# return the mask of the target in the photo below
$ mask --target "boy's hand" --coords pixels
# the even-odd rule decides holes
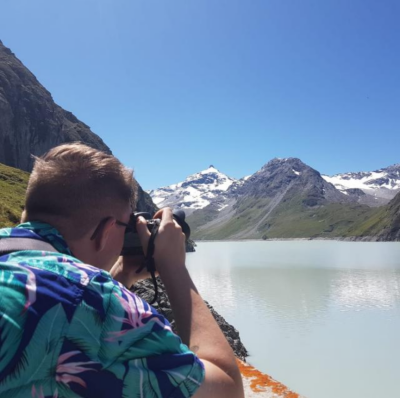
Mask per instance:
[[[174,221],[171,208],[163,208],[154,215],[154,218],[162,219],[161,221],[157,235],[155,239],[155,244],[154,259],[157,269],[161,274],[165,271],[171,270],[175,267],[184,267],[186,254],[185,251],[185,236],[181,228],[178,223]],[[137,229],[144,252],[146,253],[149,239],[151,234],[147,227],[146,222],[142,217],[139,217],[137,225]]]

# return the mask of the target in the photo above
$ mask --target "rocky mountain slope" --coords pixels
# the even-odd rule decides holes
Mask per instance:
[[[360,192],[344,194],[322,178],[319,172],[308,166],[295,157],[285,159],[274,159],[269,162],[260,170],[248,178],[239,186],[227,192],[224,202],[220,205],[222,211],[211,204],[201,210],[195,211],[189,218],[195,231],[194,236],[198,239],[215,239],[286,238],[326,236],[326,237],[343,236],[351,225],[361,216],[370,212],[371,208],[359,204]]]
[[[0,40],[0,162],[29,172],[34,164],[30,154],[41,155],[58,144],[75,141],[81,141],[92,147],[111,153],[111,151],[99,137],[90,130],[89,126],[80,121],[70,112],[63,109],[54,102],[50,93],[40,84],[36,78]]]
[[[70,112],[63,109],[54,102],[50,93],[40,84],[36,78],[0,40],[0,163],[19,169],[30,171],[33,165],[31,154],[40,156],[51,148],[60,144],[76,141],[80,141],[90,146],[111,154],[109,147],[85,124],[79,120]],[[2,192],[4,198],[0,197],[0,206],[3,206],[4,221],[10,220],[14,221],[21,205],[20,201],[24,197],[19,194],[25,191],[28,174],[21,173],[17,170],[7,169],[2,165],[0,177],[6,178],[7,184],[11,182],[5,176],[11,173],[23,182],[19,188],[17,205],[8,214],[4,207],[6,203],[5,196],[9,195],[14,196],[14,192],[18,185],[8,185],[6,190]],[[157,208],[148,195],[139,185],[138,208],[142,211],[155,212]]]
[[[400,190],[400,164],[396,164],[394,165],[371,172],[351,172],[329,176],[323,175],[322,177],[328,182],[333,184],[337,189],[346,194],[355,189],[361,190],[366,194],[361,201],[371,206],[379,206],[388,203]]]
[[[167,206],[184,208],[188,214],[195,239],[300,238],[324,237],[329,238],[349,237],[353,236],[362,237],[369,231],[371,239],[378,239],[387,223],[384,215],[389,206],[377,207],[389,201],[388,196],[392,197],[396,194],[398,165],[389,167],[378,172],[364,173],[349,173],[340,177],[344,184],[338,185],[339,176],[331,182],[333,177],[323,176],[317,171],[295,158],[272,160],[254,174],[237,181],[212,167],[190,176],[183,182],[149,192],[153,199],[160,207]],[[393,236],[392,230],[387,234],[385,240]],[[376,225],[371,231],[371,223]]]
[[[161,207],[167,206],[184,209],[187,214],[191,214],[196,210],[203,209],[212,203],[216,209],[222,210],[225,205],[226,198],[232,197],[236,193],[243,193],[243,189],[248,191],[250,184],[245,184],[245,182],[259,176],[263,169],[251,175],[238,180],[228,176],[211,165],[209,168],[189,176],[182,182],[168,186],[148,191],[154,202]],[[400,165],[395,165],[382,170],[380,174],[376,172],[350,173],[330,177],[325,175],[320,175],[324,180],[332,185],[349,199],[347,202],[355,202],[373,207],[388,203],[395,195],[400,185]],[[283,165],[287,159],[274,159],[275,165]],[[289,178],[299,172],[293,168],[289,170]],[[341,201],[346,201],[341,195]],[[381,177],[374,179],[370,176]],[[398,179],[396,179],[397,173],[399,173]]]

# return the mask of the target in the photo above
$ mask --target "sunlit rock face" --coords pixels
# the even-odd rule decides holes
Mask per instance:
[[[274,158],[266,164],[258,171],[246,179],[245,183],[236,192],[239,196],[266,197],[274,198],[278,195],[285,195],[288,193],[292,196],[301,193],[307,192],[308,196],[307,203],[313,206],[325,202],[351,202],[355,200],[340,192],[322,178],[319,172],[307,165],[297,158]]]
[[[33,162],[32,155],[40,156],[53,147],[66,142],[80,141],[94,148],[110,153],[111,151],[101,138],[92,132],[88,126],[76,118],[72,113],[65,110],[55,103],[51,95],[39,82],[36,78],[8,48],[0,42],[0,163],[28,171],[32,170]]]

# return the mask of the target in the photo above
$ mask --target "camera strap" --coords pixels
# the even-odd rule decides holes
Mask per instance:
[[[155,303],[158,298],[158,289],[157,280],[155,274],[156,270],[154,258],[153,257],[155,249],[155,239],[158,233],[159,225],[156,224],[152,229],[148,244],[147,251],[143,265],[135,273],[139,273],[146,267],[147,271],[151,274],[155,292],[153,299],[149,304],[151,305]]]
[[[11,237],[13,238],[1,239],[0,242],[0,256],[10,254],[14,252],[31,250],[35,250],[53,252],[59,252],[49,243],[41,240],[30,238],[21,238]]]

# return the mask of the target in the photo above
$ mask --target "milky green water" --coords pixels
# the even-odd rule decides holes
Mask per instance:
[[[188,254],[188,268],[200,292],[225,318],[239,330],[243,342],[250,353],[248,361],[262,371],[269,374],[295,391],[309,398],[400,398],[400,243],[376,243],[321,241],[295,241],[275,242],[250,241],[246,242],[199,242],[196,253]]]

